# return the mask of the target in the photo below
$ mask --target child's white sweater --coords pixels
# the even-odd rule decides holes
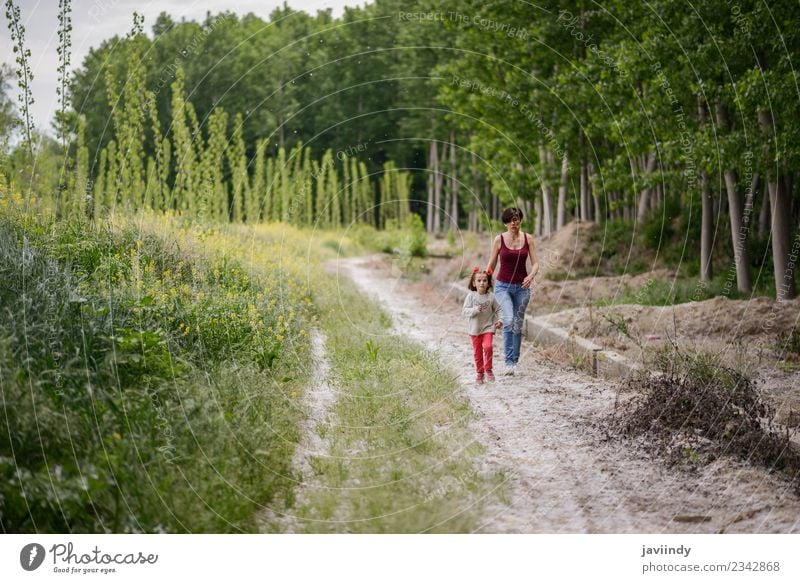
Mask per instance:
[[[465,299],[464,305],[462,311],[464,316],[468,318],[468,333],[473,336],[479,335],[488,332],[493,332],[495,323],[499,320],[500,306],[495,297],[494,293],[490,291],[482,295],[475,291],[470,291]],[[481,305],[485,306],[482,312],[480,309]]]

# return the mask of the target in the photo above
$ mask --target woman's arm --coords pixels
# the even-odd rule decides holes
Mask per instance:
[[[498,235],[493,241],[490,260],[488,264],[487,269],[491,269],[494,273],[500,250],[500,237],[503,235]]]
[[[526,233],[525,235],[528,239],[529,254],[532,265],[531,273],[523,280],[522,287],[525,288],[529,288],[539,270],[539,265],[535,247],[534,238]]]

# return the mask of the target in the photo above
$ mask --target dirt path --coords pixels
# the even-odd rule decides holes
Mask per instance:
[[[459,306],[446,294],[421,283],[410,283],[381,256],[341,260],[338,265],[339,286],[354,282],[362,292],[379,299],[392,316],[395,331],[420,342],[438,353],[443,363],[460,375],[462,386],[477,415],[471,430],[487,451],[482,462],[494,470],[503,469],[510,475],[512,496],[508,505],[497,504],[488,510],[479,532],[579,533],[714,533],[719,532],[780,533],[800,531],[800,501],[788,488],[786,482],[759,469],[729,460],[719,460],[693,473],[670,470],[632,445],[606,439],[597,422],[612,409],[616,390],[613,384],[561,367],[543,359],[531,344],[524,342],[519,376],[501,378],[495,384],[475,385],[470,348]],[[495,339],[496,356],[501,350],[502,340]]]
[[[314,364],[310,386],[305,396],[303,406],[308,413],[300,424],[300,440],[296,447],[292,461],[292,466],[300,479],[294,490],[295,500],[293,506],[295,510],[285,514],[279,514],[271,508],[265,508],[257,521],[262,531],[266,532],[277,528],[278,532],[285,533],[303,532],[304,520],[295,514],[296,509],[303,507],[314,489],[322,487],[311,465],[311,459],[328,455],[328,444],[319,434],[317,427],[328,422],[329,411],[336,399],[336,393],[328,382],[330,366],[326,352],[325,336],[319,329],[313,329],[311,335],[311,360]]]

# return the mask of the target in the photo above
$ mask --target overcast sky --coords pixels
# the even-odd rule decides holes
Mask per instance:
[[[242,15],[252,12],[266,20],[273,9],[284,4],[282,0],[237,0],[230,2],[203,0],[76,0],[72,2],[72,69],[78,68],[91,47],[97,47],[103,40],[116,35],[123,35],[131,29],[133,10],[145,16],[145,31],[149,34],[157,16],[163,11],[169,13],[178,22],[183,16],[188,20],[202,21],[209,10],[213,15],[226,9]],[[34,76],[32,87],[35,100],[33,115],[36,126],[51,133],[50,124],[57,106],[57,93],[58,0],[19,0],[15,3],[20,7],[26,31],[25,36],[26,43],[32,54],[31,65]],[[363,5],[365,0],[288,0],[289,6],[314,14],[318,10],[331,8],[335,17],[341,15],[345,6]],[[11,66],[15,66],[7,23],[4,14],[0,16],[3,21],[0,31],[0,58]],[[13,89],[16,96],[16,85]]]

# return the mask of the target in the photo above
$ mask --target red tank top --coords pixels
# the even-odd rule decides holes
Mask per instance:
[[[525,239],[522,249],[509,249],[505,244],[503,234],[500,235],[501,245],[499,254],[500,264],[500,269],[496,279],[501,282],[508,283],[521,284],[527,275],[527,267],[526,263],[529,255],[529,249],[527,236],[523,233]]]

